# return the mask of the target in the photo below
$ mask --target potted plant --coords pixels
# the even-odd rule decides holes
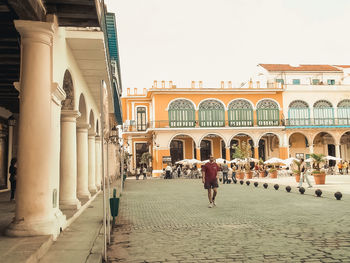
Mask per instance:
[[[309,156],[313,159],[313,168],[312,175],[313,175],[315,180],[315,184],[325,184],[325,180],[326,174],[324,171],[321,171],[320,165],[323,161],[324,163],[324,157],[326,157],[322,154],[317,154],[313,153]]]
[[[277,178],[277,170],[274,164],[273,167],[269,169],[270,178],[275,178],[273,179]]]
[[[297,168],[292,170],[293,172],[293,174],[295,177],[296,182],[299,182],[300,181],[301,167],[301,161],[299,160],[294,160],[293,162],[296,167]]]
[[[233,156],[232,154],[233,159],[237,158],[243,160],[243,166],[239,164],[238,170],[236,175],[237,179],[244,179],[244,170],[246,175],[247,179],[251,179],[253,174],[250,167],[250,163],[249,163],[248,159],[252,154],[250,145],[243,141],[240,146],[236,145],[233,145],[232,148],[234,151]]]
[[[264,169],[260,170],[259,168],[259,178],[264,178],[265,176],[265,170]],[[264,166],[264,162],[260,157],[259,162],[259,167],[263,167]]]

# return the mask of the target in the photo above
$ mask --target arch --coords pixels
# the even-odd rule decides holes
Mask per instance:
[[[81,93],[79,98],[79,102],[78,109],[81,115],[80,116],[77,120],[78,122],[83,123],[87,123],[87,107],[84,95],[82,94],[84,93]]]
[[[302,100],[295,100],[293,101],[289,104],[289,108],[309,108],[309,107],[308,103]]]
[[[186,101],[187,101],[192,104],[194,110],[195,108],[196,110],[196,106],[195,103],[191,100],[187,98],[174,98],[176,99],[172,99],[168,104],[166,110],[167,112],[170,108],[170,105],[174,102],[179,100]]]
[[[187,136],[191,138],[192,138],[192,140],[196,143],[196,147],[197,147],[197,143],[195,139],[190,135],[185,133],[178,133],[174,135],[170,138],[170,139],[168,143],[168,147],[170,150],[170,145],[172,140],[176,138],[176,137],[181,135],[183,136]]]
[[[280,122],[280,108],[278,102],[272,99],[269,98],[265,99],[259,100],[256,107],[257,121],[258,126],[279,126]]]
[[[63,81],[63,90],[64,90],[66,94],[66,98],[62,101],[62,109],[65,110],[74,110],[75,103],[74,98],[75,98],[74,93],[74,87],[72,77],[70,71],[67,69],[65,70]]]
[[[260,135],[259,136],[257,142],[258,144],[259,142],[262,138],[264,136],[268,134],[271,134],[276,135],[279,141],[279,147],[282,147],[282,140],[281,136],[277,133],[271,132],[266,132]]]
[[[237,102],[237,106],[239,106],[241,104],[244,108],[249,109],[254,109],[255,107],[253,103],[249,100],[244,98],[236,98],[232,100],[228,103],[227,109],[232,109],[230,108],[234,109],[236,107],[230,107],[233,106],[233,103]],[[247,106],[250,105],[250,107]]]
[[[89,117],[89,122],[90,126],[89,131],[94,132],[95,132],[95,119],[94,114],[92,110],[90,110]]]
[[[239,132],[234,134],[229,138],[229,139],[226,144],[226,145],[230,145],[230,143],[234,137],[235,137],[242,134],[247,136],[251,138],[255,147],[256,143],[253,136],[251,134],[244,132]]]
[[[96,134],[99,135],[100,134],[99,127],[99,121],[100,120],[96,119]]]
[[[281,107],[279,103],[279,102],[274,99],[270,98],[263,98],[256,102],[256,109],[260,108],[258,106],[262,104],[260,103],[264,103],[262,102],[267,100],[275,103],[276,103],[278,107],[278,109],[281,109]]]
[[[326,100],[319,100],[315,102],[313,106],[315,108],[326,108],[333,107],[331,102],[330,102]]]
[[[345,100],[341,100],[337,105],[338,108],[350,108],[350,99],[343,99]]]
[[[296,132],[292,132],[292,133],[288,135],[287,140],[288,138],[288,143],[289,141],[291,136],[298,133],[301,134],[306,137],[309,143],[311,142],[311,138],[302,132],[298,131],[294,131]]]
[[[224,110],[226,110],[226,106],[225,105],[221,100],[214,98],[206,98],[208,99],[204,99],[200,101],[198,105],[197,110],[199,110],[201,105],[205,102],[208,101],[215,101],[221,104],[222,105]]]
[[[326,134],[330,135],[332,138],[335,144],[336,142],[336,140],[334,135],[329,132],[321,131],[315,134],[314,135],[312,138],[312,144],[314,144],[314,142],[317,136],[323,133]]]
[[[221,134],[217,132],[209,132],[207,133],[202,136],[201,137],[197,143],[196,144],[196,145],[200,145],[201,141],[206,137],[210,135],[215,135],[221,138],[225,143],[226,145],[225,137]]]
[[[276,101],[272,99],[268,98],[269,99],[262,99],[257,102],[256,107],[258,109],[280,109],[280,107],[277,101]]]

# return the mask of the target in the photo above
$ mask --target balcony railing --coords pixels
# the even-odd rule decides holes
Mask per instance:
[[[350,126],[350,118],[307,118],[303,119],[286,119],[285,126],[289,127],[298,126],[346,126]]]

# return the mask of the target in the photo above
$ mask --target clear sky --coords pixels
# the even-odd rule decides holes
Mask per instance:
[[[189,87],[191,80],[202,80],[205,87],[219,86],[221,80],[230,80],[235,84],[247,81],[254,72],[257,64],[263,63],[310,64],[350,64],[350,0],[344,0],[106,0],[108,11],[116,13],[123,88],[150,88],[154,80],[173,80],[178,87]]]

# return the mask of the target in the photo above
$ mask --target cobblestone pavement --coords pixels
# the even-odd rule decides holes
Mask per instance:
[[[207,195],[200,180],[180,180],[127,180],[125,189],[121,198],[120,214],[117,220],[117,226],[114,230],[110,247],[108,251],[110,262],[350,262],[350,202],[348,197],[341,201],[326,197],[320,198],[310,195],[302,195],[296,192],[288,193],[282,187],[276,191],[271,186],[265,190],[260,183],[258,189],[251,185],[220,185],[217,200],[217,208],[208,208]]]

